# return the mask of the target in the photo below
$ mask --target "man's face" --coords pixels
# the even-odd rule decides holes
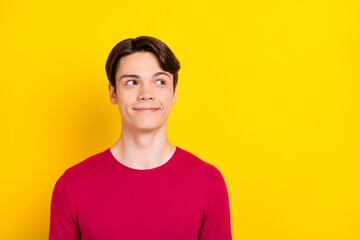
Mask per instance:
[[[157,129],[165,125],[173,104],[175,104],[176,98],[176,92],[173,91],[173,75],[161,69],[158,61],[155,55],[149,52],[136,52],[120,59],[117,72],[115,76],[116,84],[116,95],[113,87],[109,84],[110,99],[113,105],[118,104],[119,109],[122,119],[122,126],[129,128],[135,131],[149,131]]]

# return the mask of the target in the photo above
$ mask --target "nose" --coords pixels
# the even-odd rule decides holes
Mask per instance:
[[[154,100],[153,92],[152,91],[150,86],[143,85],[140,89],[139,95],[138,96],[138,100],[146,101],[147,100]]]

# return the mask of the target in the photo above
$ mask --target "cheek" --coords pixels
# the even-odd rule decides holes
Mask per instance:
[[[174,96],[172,91],[166,90],[168,91],[159,91],[157,94],[159,100],[165,104],[172,103],[173,101]]]
[[[127,95],[123,93],[119,93],[118,98],[118,105],[120,110],[124,110],[128,108],[131,103],[131,96],[127,96]]]

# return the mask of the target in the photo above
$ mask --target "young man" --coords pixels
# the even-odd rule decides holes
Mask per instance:
[[[155,38],[143,36],[133,39],[127,39],[119,43],[112,49],[106,64],[106,70],[109,81],[110,100],[113,105],[117,104],[121,115],[122,132],[116,143],[102,152],[88,158],[66,170],[56,183],[52,194],[49,240],[67,239],[108,240],[231,240],[229,198],[224,178],[218,169],[188,152],[171,144],[167,138],[167,120],[172,106],[176,100],[176,87],[180,65],[173,53],[164,43]]]

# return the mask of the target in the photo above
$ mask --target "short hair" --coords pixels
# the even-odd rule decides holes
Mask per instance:
[[[153,37],[147,36],[138,36],[140,37],[126,39],[118,43],[111,51],[108,57],[105,67],[108,79],[111,84],[114,88],[116,94],[116,82],[115,75],[118,70],[119,66],[119,62],[121,58],[136,52],[150,52],[154,54],[157,58],[162,69],[172,74],[173,76],[173,84],[174,92],[178,81],[178,72],[180,68],[180,64],[178,60],[168,46],[164,43],[158,39]]]

